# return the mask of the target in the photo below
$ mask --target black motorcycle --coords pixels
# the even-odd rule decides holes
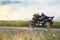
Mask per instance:
[[[53,23],[52,21],[54,17],[55,16],[51,17],[45,16],[43,13],[37,22],[34,22],[34,20],[31,20],[29,23],[29,27],[32,27],[30,28],[35,27],[46,27],[50,25],[51,27]]]

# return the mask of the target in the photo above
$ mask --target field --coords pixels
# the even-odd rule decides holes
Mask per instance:
[[[9,29],[5,29],[4,31],[4,29],[0,29],[0,40],[60,40],[60,36],[58,35],[56,31],[51,31],[48,29],[43,30],[45,31],[41,30],[43,31],[37,30],[36,29],[34,30],[30,28],[28,29],[13,29],[8,27],[19,27],[17,28],[22,27],[28,27],[29,23],[28,21],[0,21],[0,26],[4,26],[3,27],[7,26]],[[54,22],[53,27],[56,28],[60,28],[60,24],[59,26],[60,22]]]
[[[0,21],[0,26],[4,26],[13,27],[28,27],[29,25],[29,21]],[[55,28],[60,28],[60,22],[54,22],[52,27]]]
[[[29,23],[28,21],[0,21],[0,26],[4,26],[13,27],[27,27]]]

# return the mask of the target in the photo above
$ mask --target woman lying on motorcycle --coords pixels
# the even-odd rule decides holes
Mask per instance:
[[[55,16],[51,17],[46,16],[43,12],[40,16],[39,13],[35,13],[33,16],[32,20],[34,20],[36,22],[40,20],[42,20],[50,18],[55,18],[53,17]],[[39,18],[40,18],[40,19],[39,20]]]
[[[35,13],[33,16],[32,21],[33,19],[35,24],[37,21],[39,21],[39,18],[42,17],[38,14],[40,13]]]
[[[32,21],[29,23],[34,26],[36,25],[40,25],[45,26],[45,25],[48,21],[52,26],[53,21],[52,23],[52,20],[54,17],[55,16],[51,17],[46,16],[43,12],[40,16],[39,13],[35,13],[33,16]]]

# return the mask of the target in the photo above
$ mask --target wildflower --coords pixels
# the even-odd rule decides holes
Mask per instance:
[[[51,35],[54,37],[56,37],[56,35],[54,34]]]
[[[20,40],[22,40],[21,36],[19,39]]]
[[[40,40],[46,40],[45,36],[44,36],[43,32],[40,32]]]

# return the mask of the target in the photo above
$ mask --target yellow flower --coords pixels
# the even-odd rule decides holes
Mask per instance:
[[[22,40],[21,36],[19,39],[20,40]]]
[[[51,35],[54,37],[56,37],[56,35],[54,34]]]
[[[40,40],[46,40],[45,36],[44,36],[43,32],[40,32]]]

